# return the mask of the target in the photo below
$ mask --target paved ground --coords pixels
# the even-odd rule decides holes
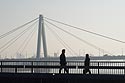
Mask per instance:
[[[24,74],[19,73],[21,74],[7,73],[0,73],[0,83],[95,83],[99,82],[98,83],[102,82],[107,83],[107,82],[110,83],[125,83],[125,75],[93,75],[95,74],[90,75],[76,74],[60,74],[62,75],[58,74],[41,74],[43,73],[37,74],[38,73],[34,74],[32,74],[24,73],[26,74],[22,73]]]

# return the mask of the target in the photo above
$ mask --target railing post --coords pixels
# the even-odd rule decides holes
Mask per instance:
[[[98,63],[98,75],[99,73],[99,61]]]
[[[1,73],[2,71],[2,60],[1,62]]]
[[[33,60],[31,63],[31,73],[33,73]]]
[[[124,76],[125,74],[125,66],[124,68]]]
[[[125,61],[124,63],[124,76],[125,74]]]
[[[15,73],[17,73],[17,67],[15,67]]]

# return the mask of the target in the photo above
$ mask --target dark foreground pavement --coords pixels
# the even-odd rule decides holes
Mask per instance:
[[[102,83],[100,82],[107,83],[125,83],[125,75],[97,75],[93,74],[91,75],[75,74],[53,74],[33,73],[35,74],[27,73],[17,73],[19,74],[13,73],[0,73],[0,83]]]

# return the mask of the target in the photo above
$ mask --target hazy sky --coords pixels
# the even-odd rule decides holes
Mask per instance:
[[[125,29],[125,0],[0,0],[0,35],[29,21],[35,18],[40,14],[42,14],[47,17],[73,25],[84,29],[102,34],[111,37],[124,41],[125,41],[124,33]],[[122,48],[124,53],[125,48],[125,44],[123,44],[107,39],[103,38],[84,32],[79,31],[74,29],[71,30],[71,28],[65,27],[65,29],[69,29],[75,34],[81,38],[93,44],[110,52],[114,54],[122,54]],[[98,51],[87,45],[62,32],[61,36],[65,42],[75,50],[75,52],[79,54],[88,53],[95,55],[99,55],[99,51]],[[63,47],[62,45],[59,45],[59,43],[49,31],[50,30],[46,30],[47,39],[48,45],[48,51],[50,54],[56,52],[60,51]],[[31,54],[36,52],[36,49],[32,49]],[[35,48],[37,47],[33,47],[37,44],[34,44],[34,46],[31,45],[30,47]],[[53,30],[60,32],[56,29]],[[69,54],[68,51],[67,54]]]

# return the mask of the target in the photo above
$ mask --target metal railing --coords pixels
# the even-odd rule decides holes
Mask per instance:
[[[60,72],[59,71],[60,66],[59,61],[0,61],[0,73],[51,73],[55,74]],[[125,73],[125,62],[114,62],[98,61],[91,61],[90,64],[90,70],[92,74],[120,74],[124,75]],[[69,74],[83,74],[84,64],[84,62],[82,61],[67,61],[67,67],[69,70]],[[65,70],[62,70],[62,74],[64,71]]]

